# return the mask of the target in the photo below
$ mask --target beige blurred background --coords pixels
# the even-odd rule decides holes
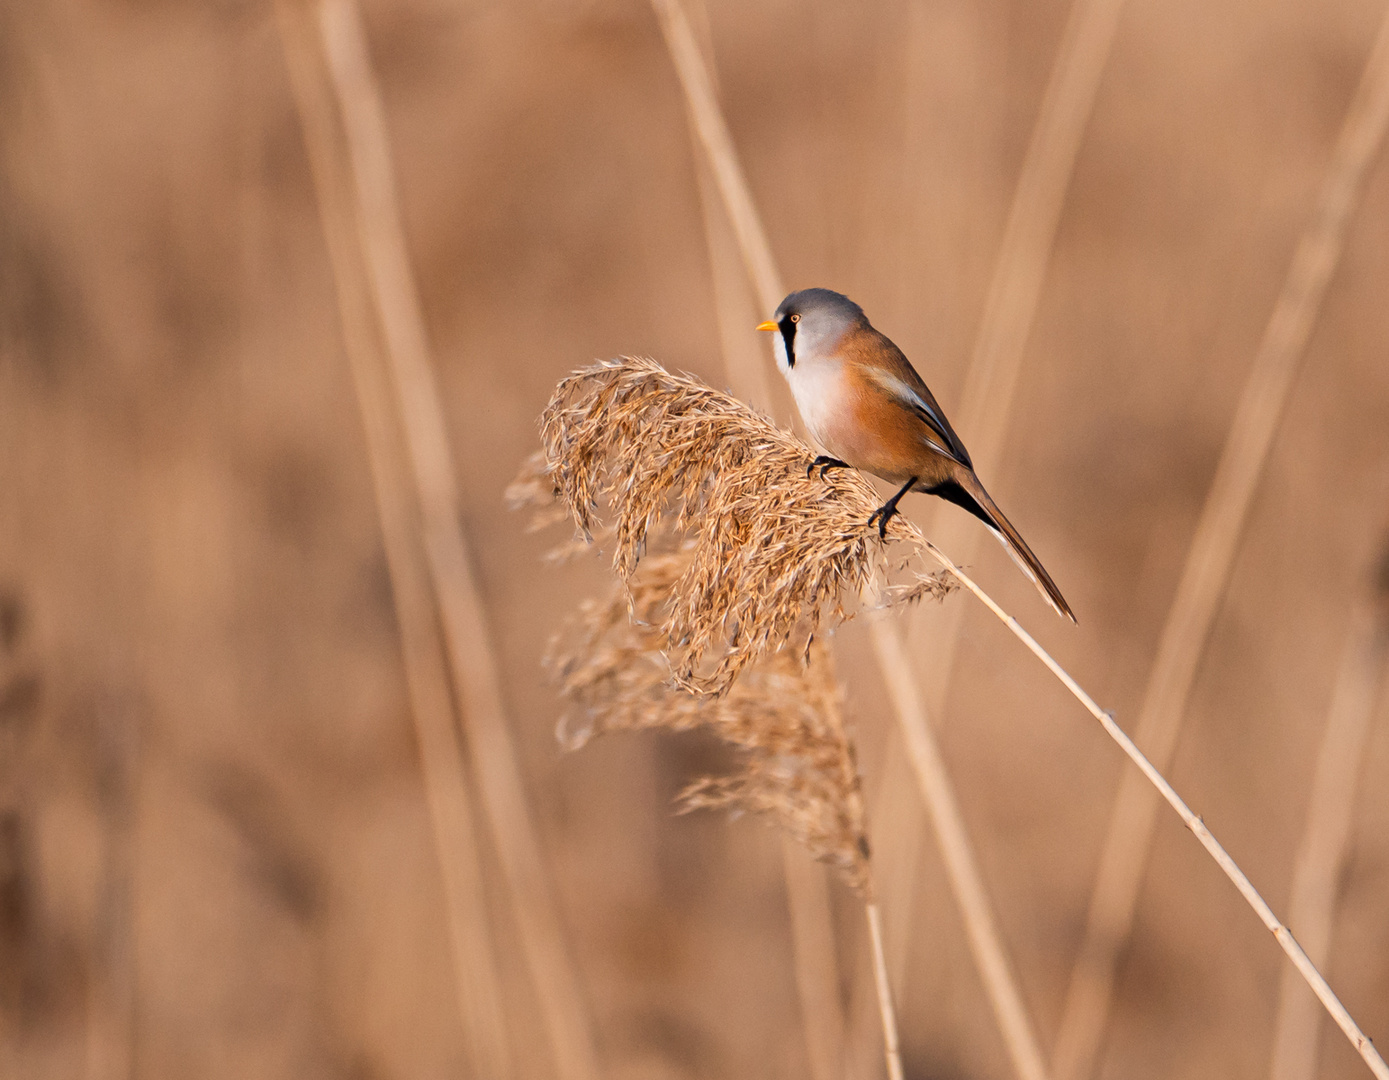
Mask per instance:
[[[443,905],[370,471],[308,159],[273,6],[261,0],[4,0],[0,18],[0,1066],[11,1077],[468,1077]],[[606,1077],[702,1078],[807,1076],[778,837],[762,822],[671,813],[676,791],[728,759],[706,739],[658,734],[610,739],[565,756],[553,736],[562,708],[539,663],[562,614],[608,580],[600,558],[556,569],[503,501],[555,380],[590,359],[634,352],[726,382],[694,155],[679,87],[651,9],[637,0],[363,0],[395,156],[402,212],[447,413],[471,548],[530,799]],[[1122,723],[1131,723],[1233,411],[1383,13],[1366,0],[1128,0],[1079,153],[1023,364],[1002,470],[984,479],[1077,609],[1078,628],[1054,620],[992,543],[973,569]],[[896,0],[854,5],[706,0],[695,20],[707,32],[730,125],[788,284],[844,290],[903,348],[953,415],[1022,158],[1069,8],[1063,0]],[[1345,638],[1389,525],[1389,162],[1377,156],[1264,472],[1193,691],[1172,779],[1281,913],[1313,767]],[[1072,700],[970,597],[954,596],[968,610],[939,735],[1040,1042],[1051,1047],[1122,758]],[[1172,815],[1162,814],[1099,1065],[1102,1077],[1266,1077],[1282,953]],[[921,846],[900,1010],[908,1076],[944,1080],[1011,1075],[930,839]],[[1381,705],[1367,744],[1328,977],[1369,1035],[1389,1036],[1389,723]],[[484,866],[517,1076],[554,1076],[496,858],[484,839]],[[862,625],[836,634],[870,802],[899,744]],[[845,1004],[867,969],[858,901],[833,886]],[[1328,1026],[1320,1076],[1368,1075]]]

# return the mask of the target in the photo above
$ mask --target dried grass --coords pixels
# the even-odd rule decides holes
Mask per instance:
[[[698,693],[726,694],[743,671],[762,657],[787,648],[804,652],[827,616],[841,620],[852,612],[845,599],[857,597],[884,567],[884,544],[866,524],[881,500],[863,477],[847,470],[810,478],[806,474],[816,451],[733,398],[689,376],[672,374],[650,359],[624,358],[586,368],[561,381],[542,416],[543,473],[583,535],[590,538],[599,524],[598,507],[606,502],[613,516],[613,565],[630,589],[646,547],[663,521],[690,541],[689,560],[668,592],[670,602],[661,613],[661,647],[675,685]],[[888,538],[906,543],[913,554],[925,554],[925,539],[916,527],[897,515],[888,526]],[[915,575],[902,598],[943,595],[951,586],[946,575]]]
[[[666,640],[658,625],[689,568],[694,550],[687,545],[678,552],[647,558],[638,579],[601,602],[587,602],[548,660],[574,709],[561,724],[562,743],[574,750],[601,733],[658,728],[688,730],[703,726],[739,750],[740,766],[731,776],[699,778],[678,796],[684,810],[703,808],[753,812],[773,817],[816,858],[835,867],[860,895],[870,891],[863,808],[853,746],[841,720],[840,697],[829,655],[817,641],[806,654],[783,648],[749,667],[722,695],[690,693],[674,687],[663,649]]]

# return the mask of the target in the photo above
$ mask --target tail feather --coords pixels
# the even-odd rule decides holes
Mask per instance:
[[[1023,573],[1031,580],[1048,603],[1057,613],[1075,623],[1075,615],[1048,573],[1020,535],[993,501],[971,470],[960,469],[957,476],[929,489],[930,493],[946,499],[967,510],[985,523]]]

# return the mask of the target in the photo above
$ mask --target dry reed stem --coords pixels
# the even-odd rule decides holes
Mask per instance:
[[[1046,1067],[993,918],[987,890],[967,833],[958,801],[954,798],[938,743],[931,735],[917,681],[904,675],[912,670],[899,633],[888,623],[879,619],[871,627],[875,645],[891,662],[883,666],[889,694],[900,716],[913,718],[916,722],[902,725],[906,747],[926,807],[937,827],[938,842],[946,872],[957,897],[971,952],[1018,1074],[1028,1080],[1046,1078]]]
[[[1289,923],[1298,927],[1305,951],[1314,963],[1325,966],[1329,959],[1337,896],[1350,839],[1358,782],[1376,705],[1389,693],[1386,677],[1386,650],[1389,646],[1389,600],[1382,591],[1359,601],[1354,609],[1311,785],[1306,823],[1295,860],[1289,902]],[[1315,1076],[1321,1015],[1290,969],[1283,969],[1270,1069],[1271,1080],[1311,1080]]]
[[[445,902],[455,989],[472,1068],[479,1076],[511,1076],[510,1054],[490,936],[476,835],[429,574],[418,535],[417,518],[383,367],[379,329],[371,314],[370,292],[356,236],[341,135],[310,12],[302,4],[281,0],[276,4],[282,40],[317,191],[320,214],[335,279],[343,337],[360,409],[400,638],[401,653]]]
[[[771,313],[785,292],[772,252],[702,57],[679,0],[652,0],[697,133],[732,223],[749,277],[765,313]],[[994,965],[989,957],[973,951],[1014,1067],[1025,1080],[1035,1080],[1043,1074],[1033,1071],[1033,1063],[1041,1061],[1040,1049],[1029,1022],[1015,1025],[1004,1018],[1024,1013],[1022,997],[1009,964]],[[932,825],[943,848],[968,849],[971,843],[960,825],[963,819],[947,773],[937,775],[946,786],[928,800],[928,806],[951,806],[955,812],[944,816],[932,815]],[[982,938],[970,937],[972,951],[977,940],[987,940],[989,955],[1007,956],[991,910],[986,905],[965,916],[979,927]],[[887,682],[915,681],[915,674],[904,663],[900,649],[894,658],[878,642],[875,634],[875,652]],[[898,710],[898,718],[911,743],[936,745],[925,714],[905,714]],[[957,902],[963,906],[975,892],[952,875],[949,882]],[[880,994],[888,985],[881,980],[875,984]]]
[[[904,1075],[901,1062],[897,1026],[885,955],[881,916],[876,902],[870,902],[864,906],[869,926],[872,963],[882,1024],[888,1067],[889,1080],[903,1080]]]
[[[806,859],[791,836],[782,833],[781,842],[797,987],[811,1080],[840,1080],[844,1055],[845,1016],[839,993],[840,979],[834,921],[826,869]],[[721,203],[707,158],[701,153],[693,116],[688,123],[690,134],[721,341],[725,377],[736,396],[767,412],[772,408],[770,373],[762,353],[761,342],[746,329],[759,321],[730,221]],[[699,24],[700,48],[714,93],[718,91],[707,9],[698,1],[693,8]]]
[[[519,929],[521,942],[557,1074],[567,1080],[593,1080],[600,1073],[587,1009],[565,938],[504,709],[491,640],[461,526],[461,509],[442,409],[432,369],[424,322],[401,224],[384,113],[355,0],[324,0],[319,10],[322,40],[340,105],[357,198],[359,236],[386,342],[386,358],[419,501],[422,536],[437,599],[460,714],[473,752],[476,777]]]
[[[1227,581],[1254,492],[1324,296],[1344,245],[1346,233],[1366,172],[1382,142],[1389,119],[1389,17],[1385,15],[1341,130],[1310,220],[1301,237],[1244,388],[1165,623],[1134,734],[1161,769],[1170,762],[1198,664]],[[1053,1069],[1059,1080],[1085,1080],[1093,1071],[1111,1003],[1117,958],[1129,937],[1153,834],[1157,806],[1151,793],[1129,772],[1122,778],[1101,855],[1083,939],[1067,993],[1053,1058]]]
[[[763,309],[770,314],[786,293],[764,229],[715,92],[713,82],[685,12],[679,0],[651,0],[684,93],[692,123],[714,175],[742,253],[748,275]]]
[[[999,475],[1017,384],[1074,165],[1112,47],[1123,0],[1075,0],[1068,17],[1018,177],[965,378],[958,428],[967,436],[976,467],[983,476]],[[906,911],[895,920],[903,925],[896,939],[904,956],[909,947],[916,860],[911,851],[919,842],[918,818],[903,789],[913,780],[900,767],[887,769],[875,803],[874,819],[890,831],[878,841],[883,851],[883,893]],[[920,610],[909,622],[908,643],[917,681],[927,692],[921,714],[943,717],[964,610],[961,604]],[[971,518],[940,505],[932,512],[927,533],[961,562],[972,562],[983,534]]]
[[[1006,612],[932,543],[925,544],[932,557],[984,603],[1052,672],[1101,724],[1106,731],[1137,766],[1147,780],[1177,813],[1264,923],[1373,1073],[1382,1080],[1389,1080],[1389,1068],[1331,989],[1324,978],[1285,925],[1280,923],[1264,899],[1198,816],[1194,814],[1150,760],[1139,750],[1136,744],[1117,724],[1109,711],[1101,709],[1068,673]]]
[[[558,1075],[575,1080],[590,1080],[598,1071],[586,1010],[563,936],[503,710],[491,644],[459,522],[459,504],[441,408],[433,378],[425,330],[401,228],[384,114],[358,11],[352,0],[326,0],[314,9],[333,99],[304,112],[305,127],[321,126],[326,166],[346,176],[346,196],[335,200],[335,225],[352,239],[335,246],[335,269],[340,280],[348,274],[365,278],[366,299],[378,317],[383,347],[370,354],[385,370],[367,394],[370,406],[392,402],[417,500],[418,532],[440,621],[454,692],[472,747],[482,802],[510,893],[524,953]],[[432,768],[447,755],[442,744],[421,748]],[[477,923],[469,932],[485,934],[485,923]]]

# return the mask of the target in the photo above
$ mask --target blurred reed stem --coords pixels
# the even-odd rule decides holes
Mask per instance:
[[[358,231],[343,136],[310,8],[293,0],[277,0],[279,27],[314,178],[321,218],[335,280],[343,337],[361,412],[396,615],[403,662],[445,902],[454,984],[472,1072],[480,1076],[512,1076],[500,985],[492,949],[477,839],[432,588],[419,534],[418,509],[409,491],[408,475],[381,353],[384,347],[373,309]]]
[[[877,995],[882,1023],[889,1080],[903,1080],[904,1075],[900,1055],[897,1026],[884,949],[881,916],[877,902],[870,899],[864,906],[868,923],[874,976],[878,991]]]
[[[986,477],[1000,474],[1017,384],[1075,162],[1111,51],[1123,0],[1075,0],[1071,7],[1018,176],[965,377],[958,428],[968,440],[977,470]],[[878,848],[886,854],[882,884],[902,965],[909,951],[920,835],[919,818],[906,789],[914,782],[922,784],[920,768],[914,778],[899,766],[885,769],[872,816],[882,833]],[[908,616],[908,650],[918,683],[924,688],[921,713],[942,723],[964,611],[963,605],[930,605]],[[932,510],[927,533],[964,563],[973,562],[983,533],[973,519],[941,504]],[[926,43],[915,26],[907,48],[919,52]]]
[[[844,1011],[839,998],[840,978],[827,868],[807,858],[794,839],[783,833],[781,843],[802,1026],[812,1080],[834,1080],[841,1076],[844,1053]],[[746,299],[746,278],[722,203],[718,197],[706,158],[699,151],[699,138],[692,113],[689,122],[721,339],[725,378],[735,394],[762,411],[771,410],[771,394],[765,363],[760,362],[759,344],[745,330],[757,322]],[[716,76],[707,29],[707,13],[697,1],[694,10],[701,22],[702,53],[712,93],[717,93]],[[740,338],[748,343],[740,349]],[[830,663],[828,654],[820,662]]]
[[[1374,1074],[1382,1080],[1389,1080],[1389,1068],[1347,1011],[1287,927],[1280,922],[1246,876],[1198,816],[1193,813],[1161,773],[1114,720],[1110,712],[1101,709],[1068,673],[1011,616],[955,565],[928,539],[924,544],[932,556],[990,609],[1052,672],[1101,724],[1105,730],[1137,766],[1144,777],[1178,814],[1270,931],[1308,984]]]
[[[1173,755],[1196,671],[1227,583],[1240,538],[1272,441],[1345,240],[1367,169],[1380,148],[1389,119],[1389,13],[1380,28],[1341,129],[1309,222],[1301,237],[1247,379],[1164,626],[1134,733],[1159,769],[1167,769]],[[1085,931],[1065,1001],[1053,1057],[1053,1071],[1060,1080],[1086,1080],[1092,1074],[1110,1009],[1117,959],[1128,940],[1152,842],[1157,804],[1152,792],[1131,772],[1122,776],[1092,893]]]
[[[695,36],[679,0],[651,0],[682,88],[693,126],[734,229],[750,281],[765,314],[773,311],[785,294],[775,260]],[[977,867],[956,798],[944,768],[930,769],[928,765],[917,770],[922,782],[940,785],[925,796],[942,850],[970,853],[967,858],[946,862],[951,887],[968,926],[974,927],[968,939],[1014,1067],[1023,1080],[1043,1080],[1043,1061],[980,878],[965,883],[956,875],[961,866]],[[913,699],[920,701],[920,693],[900,645],[894,651],[886,643],[900,635],[895,625],[887,624],[873,636],[876,653],[888,686],[911,685]],[[929,756],[938,764],[942,758],[923,711],[905,712],[901,695],[893,698],[909,746],[929,747]],[[890,990],[887,980],[874,978],[879,997]]]
[[[95,720],[100,767],[97,790],[105,831],[92,966],[88,979],[88,1021],[85,1074],[88,1080],[127,1080],[135,1073],[137,960],[135,951],[134,914],[139,816],[138,800],[141,765],[140,714],[128,701],[112,698],[99,703]]]
[[[563,934],[503,708],[493,651],[460,522],[461,512],[442,410],[431,366],[427,337],[401,225],[385,117],[358,10],[353,0],[325,0],[308,11],[280,0],[291,67],[299,69],[301,118],[318,162],[314,170],[321,191],[332,188],[332,203],[324,202],[325,230],[339,239],[331,247],[345,325],[364,321],[363,311],[375,311],[377,322],[358,331],[357,384],[365,415],[382,428],[369,443],[384,448],[388,432],[399,435],[417,503],[399,518],[414,546],[422,546],[427,579],[418,583],[421,631],[426,611],[439,621],[457,707],[468,733],[481,800],[507,884],[533,988],[557,1073],[566,1080],[590,1080],[599,1074],[589,1020]],[[499,997],[491,962],[464,777],[456,730],[439,707],[419,726],[428,786],[444,788],[430,797],[433,805],[447,793],[450,805],[433,813],[442,869],[452,882],[451,923],[455,938],[469,942],[469,948],[455,948],[456,976],[468,985],[465,1021],[494,1065],[482,1068],[483,1076],[504,1065]],[[303,28],[306,16],[313,18],[329,85],[318,85],[323,69]],[[385,484],[407,487],[392,470]],[[410,496],[394,490],[388,496],[408,504]]]
[[[1379,581],[1370,595],[1363,596],[1352,610],[1350,625],[1315,767],[1304,830],[1295,860],[1289,903],[1289,923],[1298,927],[1305,950],[1313,962],[1325,967],[1329,960],[1336,904],[1350,840],[1359,780],[1376,707],[1389,695],[1386,661],[1389,645],[1389,598],[1385,594],[1386,581]],[[1292,971],[1283,969],[1270,1070],[1271,1080],[1313,1080],[1316,1070],[1321,1016]]]

